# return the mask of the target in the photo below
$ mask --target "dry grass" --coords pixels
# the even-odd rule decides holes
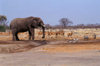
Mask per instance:
[[[83,36],[86,35],[90,36],[90,39],[88,40],[93,40],[93,37],[92,36],[94,32],[96,35],[100,35],[100,29],[83,29],[85,30],[81,29],[76,29],[78,30],[71,30],[71,31],[69,30],[64,30],[65,34],[64,36],[58,35],[60,36],[56,36],[56,38],[54,35],[48,36],[47,34],[45,39],[42,39],[41,36],[43,35],[37,35],[40,30],[36,30],[35,36],[35,40],[49,40],[53,41],[56,40],[54,41],[59,40],[64,40],[76,38],[81,39],[83,39]],[[4,42],[0,43],[0,53],[10,53],[21,52],[26,51],[32,48],[33,48],[33,46],[29,44],[23,43],[25,44],[20,43],[20,42],[16,44],[13,43],[15,42],[7,43],[5,44],[6,40],[7,42],[8,40],[12,40],[12,37],[11,32],[0,32],[0,41],[5,41],[5,42]],[[43,48],[41,48],[41,50],[45,50],[47,52],[74,52],[88,50],[96,50],[96,49],[100,50],[100,46],[99,48],[100,44],[98,43],[90,44],[86,43],[88,44],[80,44],[76,45],[78,44],[73,45],[75,44],[71,45],[62,45],[64,44],[56,45],[52,45],[54,46],[50,45],[49,47],[49,45]],[[21,41],[22,40],[28,40],[28,33],[26,32],[22,33],[19,33],[18,35]],[[68,37],[67,38],[67,34],[72,31],[75,32],[76,33],[72,35],[74,36]],[[97,39],[100,39],[100,37],[97,37]],[[51,31],[55,31],[57,30],[53,30]],[[50,30],[45,30],[48,31]]]

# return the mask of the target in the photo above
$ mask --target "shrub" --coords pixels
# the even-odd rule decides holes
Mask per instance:
[[[6,30],[5,26],[1,25],[0,26],[0,32],[5,32]]]

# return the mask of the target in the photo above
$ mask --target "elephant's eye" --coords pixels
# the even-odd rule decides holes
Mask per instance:
[[[41,26],[41,23],[39,21],[38,25]]]

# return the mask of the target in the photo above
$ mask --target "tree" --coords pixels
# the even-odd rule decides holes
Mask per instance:
[[[49,29],[53,27],[49,24],[45,24],[45,26],[48,30]]]
[[[0,15],[0,25],[6,25],[7,24],[6,20],[7,22],[7,17],[3,15]]]
[[[3,15],[0,15],[0,32],[5,32],[7,25],[7,17]]]
[[[59,22],[61,23],[59,24],[63,27],[61,28],[65,28],[70,25],[74,23],[68,20],[70,19],[65,18],[61,18]]]

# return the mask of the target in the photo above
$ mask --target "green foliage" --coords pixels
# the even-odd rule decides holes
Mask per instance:
[[[0,32],[5,32],[6,30],[5,26],[0,25]]]
[[[7,17],[3,15],[0,15],[0,32],[5,32],[6,31],[7,23]]]
[[[7,21],[6,23],[7,20],[7,17],[3,15],[0,15],[0,25],[6,25]]]

